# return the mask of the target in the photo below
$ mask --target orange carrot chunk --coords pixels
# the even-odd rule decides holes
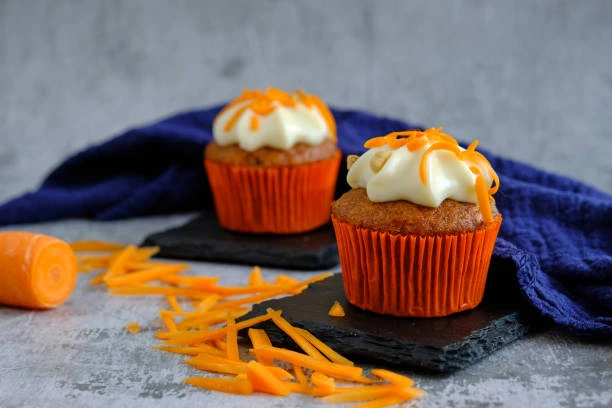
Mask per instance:
[[[121,250],[125,247],[123,245],[114,243],[96,240],[86,240],[82,241],[74,241],[69,244],[73,251],[78,252],[107,252]]]
[[[250,361],[247,365],[247,376],[253,387],[253,390],[275,395],[279,395],[284,396],[290,394],[291,392],[282,381],[277,378],[263,365],[255,361]]]
[[[345,312],[343,308],[339,303],[338,301],[334,301],[334,303],[328,312],[329,316],[336,317],[343,317],[345,316]]]
[[[57,307],[66,301],[73,291],[76,284],[78,270],[76,256],[68,244],[54,237],[28,232],[7,231],[0,233],[0,304],[37,309],[48,309]]]
[[[140,325],[136,322],[127,322],[125,326],[128,332],[132,334],[136,334],[140,332]]]
[[[221,392],[242,395],[247,395],[252,394],[253,390],[251,383],[248,379],[242,378],[229,379],[221,378],[197,377],[191,377],[183,379],[183,381],[191,385],[215,391],[219,391]]]

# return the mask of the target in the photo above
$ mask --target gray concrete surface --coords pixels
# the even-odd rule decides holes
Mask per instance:
[[[0,202],[35,187],[45,174],[68,154],[104,140],[126,128],[154,120],[177,111],[206,106],[234,97],[243,87],[303,87],[339,107],[359,108],[432,126],[444,126],[449,133],[463,140],[478,138],[486,149],[580,180],[612,193],[612,140],[610,134],[612,98],[612,1],[487,2],[483,1],[100,1],[0,1]],[[150,350],[159,321],[154,312],[158,300],[114,297],[88,285],[85,276],[68,302],[57,310],[41,313],[1,307],[0,407],[111,406],[147,407],[204,406],[235,407],[258,404],[269,406],[318,406],[322,403],[295,395],[288,400],[258,395],[247,399],[185,388],[179,380],[192,373],[177,357]],[[417,407],[603,407],[612,405],[612,351],[609,345],[588,343],[554,329],[522,339],[472,367],[446,377],[429,376],[405,370],[430,394]],[[146,233],[185,221],[187,214],[104,223],[76,220],[11,227],[42,232],[66,239],[97,238],[137,244]],[[194,273],[222,275],[225,283],[236,283],[246,278],[249,268],[220,264],[192,263]],[[122,326],[133,319],[145,327],[139,335],[128,335]]]

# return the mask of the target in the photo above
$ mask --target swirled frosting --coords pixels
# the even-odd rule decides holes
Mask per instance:
[[[424,130],[416,131],[395,132],[368,140],[364,146],[370,149],[351,164],[347,177],[348,184],[354,188],[365,188],[369,199],[374,202],[382,202],[402,200],[429,207],[438,207],[446,198],[479,205],[485,222],[492,222],[490,202],[499,185],[499,179],[486,158],[480,153],[475,151],[478,141],[473,142],[467,149],[462,148],[454,138],[441,132],[442,128]]]
[[[334,119],[329,109],[317,96],[307,94],[299,90],[293,93],[289,93],[275,88],[269,88],[264,92],[257,90],[245,90],[243,94],[226,106],[217,116],[213,124],[213,136],[216,143],[222,146],[234,144],[247,151],[253,151],[265,146],[280,149],[288,149],[298,143],[316,145],[328,138],[335,139],[336,135],[336,127]]]

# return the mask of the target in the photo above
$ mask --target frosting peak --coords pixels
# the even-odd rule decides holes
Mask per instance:
[[[335,140],[336,134],[336,126],[335,121],[329,109],[317,96],[307,94],[300,90],[291,93],[275,88],[269,88],[264,92],[257,90],[246,90],[237,98],[226,106],[217,116],[213,124],[213,135],[216,142],[222,146],[236,143],[244,150],[253,151],[265,146],[281,149],[287,149],[300,142],[311,145],[318,144],[328,138]]]
[[[486,158],[476,150],[477,140],[470,144],[467,149],[462,148],[454,138],[442,132],[442,127],[423,131],[415,130],[395,132],[368,140],[363,147],[370,148],[351,165],[347,178],[349,185],[354,188],[365,188],[370,200],[376,202],[406,200],[423,206],[436,207],[447,198],[479,205],[485,222],[492,222],[492,217],[490,201],[499,186],[499,178]]]

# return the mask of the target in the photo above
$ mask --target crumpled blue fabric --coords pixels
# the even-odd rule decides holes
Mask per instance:
[[[543,315],[578,334],[612,337],[612,196],[577,181],[483,151],[500,176],[501,187],[495,198],[504,218],[493,256],[510,261],[515,268],[517,282],[526,299]],[[113,220],[153,214],[181,212],[213,208],[212,198],[202,163],[204,146],[212,139],[212,121],[222,106],[183,113],[152,124],[132,129],[102,144],[91,147],[70,157],[48,175],[38,190],[14,199],[0,206],[0,225],[7,225],[38,222],[68,218],[91,218],[101,220]],[[393,131],[419,127],[403,121],[376,116],[366,112],[331,109],[337,122],[339,147],[345,155],[362,153],[364,140]],[[347,187],[344,180],[339,180],[340,192]]]

